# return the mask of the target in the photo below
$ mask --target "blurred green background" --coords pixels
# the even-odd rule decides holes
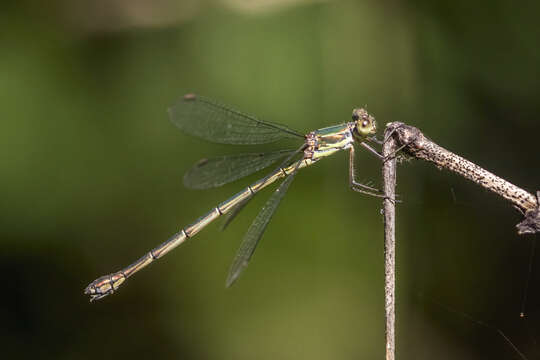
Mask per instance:
[[[3,274],[0,335],[2,353],[19,358],[89,359],[102,358],[247,359],[380,359],[384,357],[383,234],[380,200],[353,193],[347,186],[347,157],[344,152],[299,173],[267,231],[247,271],[231,290],[224,287],[226,274],[242,236],[270,191],[258,196],[225,233],[214,224],[156,264],[131,278],[118,293],[91,305],[82,290],[93,279],[127,265],[258,176],[208,191],[187,190],[182,184],[183,173],[200,158],[254,150],[250,147],[215,145],[183,135],[169,121],[165,110],[185,93],[194,91],[265,119],[284,123],[302,132],[350,120],[351,108],[366,105],[382,127],[388,121],[402,121],[420,127],[430,138],[530,191],[539,189],[540,79],[540,3],[490,2],[235,0],[222,1],[62,0],[51,1],[9,0],[0,3],[0,157],[1,217],[0,266]],[[540,358],[540,257],[528,271],[533,237],[517,237],[514,228],[520,217],[509,204],[458,177],[415,160],[398,169],[398,191],[404,200],[398,207],[397,342],[399,359],[516,359],[520,357],[497,332],[499,328],[529,359]],[[362,150],[357,161],[360,178],[380,184],[380,162]],[[520,318],[528,274],[530,278],[524,318]]]

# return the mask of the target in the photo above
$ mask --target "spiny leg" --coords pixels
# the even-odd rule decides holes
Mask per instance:
[[[372,141],[380,145],[383,145],[384,143],[384,141],[383,140],[379,140],[376,136],[377,135],[374,135],[370,137],[365,138],[368,139],[366,140]]]
[[[351,146],[349,152],[349,185],[352,190],[368,195],[379,197],[385,197],[380,190],[363,184],[359,182],[357,182],[355,178],[356,176],[354,164],[354,157],[355,151],[353,146]]]
[[[360,145],[367,149],[369,151],[380,159],[383,160],[385,160],[384,159],[383,155],[379,153],[376,149],[372,148],[371,146],[364,142],[360,142]]]

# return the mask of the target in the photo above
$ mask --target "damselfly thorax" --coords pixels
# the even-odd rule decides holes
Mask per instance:
[[[328,156],[340,150],[350,149],[355,141],[363,142],[367,136],[372,135],[376,132],[376,123],[374,118],[368,114],[365,109],[353,109],[353,118],[355,121],[316,130],[311,132],[306,135],[306,143],[307,147],[304,153],[304,157],[314,161],[326,156]]]

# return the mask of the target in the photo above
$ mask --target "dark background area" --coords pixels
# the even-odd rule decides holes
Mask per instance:
[[[3,294],[0,304],[0,347],[5,357],[53,359],[138,358],[216,359],[378,359],[384,356],[383,230],[380,200],[352,192],[347,185],[347,155],[341,153],[299,173],[270,225],[247,271],[231,289],[224,288],[226,274],[243,234],[271,191],[266,189],[224,233],[214,224],[149,268],[134,276],[115,294],[91,305],[82,290],[92,279],[125,266],[262,174],[205,192],[183,188],[182,174],[201,157],[252,151],[254,147],[216,145],[185,136],[170,123],[165,110],[186,92],[197,92],[264,119],[283,123],[301,132],[348,121],[352,108],[366,105],[383,130],[385,122],[402,121],[420,128],[436,142],[532,192],[539,188],[540,3],[503,1],[476,2],[388,1],[172,1],[20,1],[0,3],[0,190],[0,260]],[[398,170],[398,191],[404,200],[397,211],[397,346],[399,359],[520,359],[497,330],[502,331],[528,359],[540,358],[540,257],[536,257],[529,273],[529,258],[534,237],[517,237],[514,227],[520,216],[509,204],[461,178],[418,161],[405,162]],[[366,152],[358,150],[359,177],[380,185],[380,162]],[[279,147],[275,144],[255,148],[261,150]],[[523,301],[529,275],[527,299]]]

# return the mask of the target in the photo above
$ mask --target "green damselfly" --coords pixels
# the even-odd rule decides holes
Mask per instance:
[[[85,294],[89,294],[92,302],[115,292],[128,277],[160,258],[197,233],[221,215],[228,214],[225,225],[229,223],[255,194],[278,179],[285,178],[266,203],[249,228],[234,259],[227,280],[227,287],[232,284],[247,265],[270,220],[298,170],[311,165],[323,158],[342,150],[349,150],[349,183],[353,190],[375,196],[382,196],[378,190],[356,181],[354,166],[354,143],[360,144],[377,155],[379,154],[365,142],[375,141],[376,121],[365,109],[354,109],[351,122],[320,129],[303,135],[283,125],[263,121],[202,97],[188,94],[169,110],[171,121],[185,133],[218,143],[245,145],[268,143],[287,138],[302,140],[302,145],[297,149],[277,151],[266,153],[255,153],[226,156],[210,159],[204,159],[189,170],[184,179],[186,186],[200,189],[220,186],[263,169],[281,159],[280,165],[267,175],[220,204],[130,265],[119,271],[96,279],[86,287]]]

